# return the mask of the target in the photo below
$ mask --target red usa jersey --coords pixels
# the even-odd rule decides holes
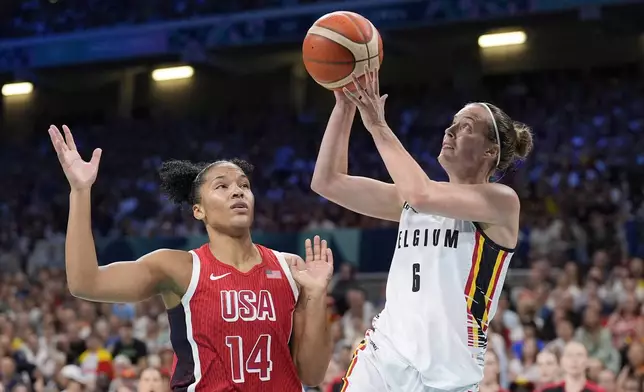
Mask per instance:
[[[263,261],[245,273],[217,260],[206,243],[201,248],[191,251],[193,258],[191,281],[180,305],[168,311],[171,333],[171,342],[176,355],[171,382],[172,391],[207,392],[241,391],[284,392],[301,392],[303,388],[292,359],[289,346],[293,317],[298,291],[285,259],[281,253],[256,245]]]

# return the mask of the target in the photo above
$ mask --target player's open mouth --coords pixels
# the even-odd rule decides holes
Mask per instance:
[[[454,147],[448,144],[444,144],[442,145],[442,149],[446,150],[444,149],[454,150]]]
[[[248,206],[246,203],[242,202],[236,202],[238,203],[234,203],[231,207],[231,209],[235,210],[242,211],[248,210]]]

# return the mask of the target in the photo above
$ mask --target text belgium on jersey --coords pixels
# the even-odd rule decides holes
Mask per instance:
[[[402,248],[424,246],[440,246],[452,248],[457,248],[458,242],[459,231],[450,229],[431,229],[433,230],[427,229],[422,230],[418,229],[411,230],[409,229],[399,231],[398,235],[397,248]]]

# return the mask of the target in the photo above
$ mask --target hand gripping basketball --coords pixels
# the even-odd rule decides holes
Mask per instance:
[[[385,118],[384,106],[388,95],[380,96],[378,70],[369,71],[366,67],[364,85],[360,82],[355,74],[352,74],[352,78],[355,89],[354,93],[346,87],[342,88],[344,93],[350,101],[356,105],[360,113],[364,125],[367,130],[372,132],[379,127],[386,127],[387,125]]]

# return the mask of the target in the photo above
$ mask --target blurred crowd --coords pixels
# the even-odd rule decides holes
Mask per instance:
[[[641,311],[644,297],[644,261],[636,257],[615,264],[604,250],[596,250],[586,266],[572,260],[557,269],[546,255],[535,259],[530,268],[528,281],[522,285],[507,284],[500,300],[497,314],[490,326],[482,392],[534,391],[562,381],[583,380],[600,386],[606,392],[641,392],[644,387],[644,316]],[[72,298],[66,289],[64,273],[54,269],[42,269],[34,278],[21,274],[3,274],[0,298],[0,391],[126,391],[166,392],[168,388],[173,356],[169,341],[169,327],[162,303],[158,298],[137,304],[95,304]],[[369,327],[372,319],[385,305],[382,297],[368,295],[351,265],[341,264],[331,283],[328,298],[328,315],[336,349],[323,384],[316,388],[308,388],[306,392],[339,392],[342,387],[342,377],[349,365],[354,351]]]
[[[220,0],[216,1],[196,0],[138,0],[135,7],[129,2],[121,0],[10,0],[0,2],[0,39],[29,36],[42,36],[54,33],[84,31],[88,29],[160,22],[169,20],[188,19],[220,14],[257,10],[265,8],[283,8],[316,3],[337,3],[339,8],[343,8],[341,4],[352,0]],[[469,0],[454,1],[448,0],[433,0],[426,13],[440,19],[451,17],[458,18],[473,17],[522,12],[530,8],[530,0],[488,0],[484,2]]]
[[[511,116],[533,126],[536,146],[529,160],[499,175],[501,181],[512,185],[523,199],[520,248],[515,266],[524,266],[529,259],[550,253],[557,263],[572,259],[588,265],[592,252],[604,248],[616,261],[628,255],[641,256],[640,228],[644,212],[642,187],[644,156],[643,86],[639,73],[627,68],[586,73],[578,72],[549,73],[511,77],[495,77],[484,80],[484,91],[475,94],[457,92],[449,87],[431,89],[414,86],[382,86],[390,95],[387,116],[389,123],[432,179],[445,180],[445,176],[436,159],[444,130],[460,107],[471,100],[488,100],[505,109]],[[203,226],[193,218],[189,208],[176,208],[160,193],[157,169],[164,159],[174,158],[201,161],[235,157],[245,158],[257,166],[251,178],[256,200],[256,230],[277,231],[342,227],[377,228],[392,224],[356,215],[316,196],[310,190],[311,176],[330,107],[312,107],[297,115],[282,105],[263,102],[257,105],[239,105],[214,115],[182,120],[143,114],[134,119],[92,123],[87,121],[69,122],[82,154],[88,155],[98,146],[105,151],[93,193],[93,224],[97,237],[139,236],[143,237],[203,235]],[[0,256],[6,272],[25,270],[30,273],[45,265],[62,265],[62,252],[67,215],[68,187],[44,129],[48,123],[26,143],[0,146],[0,181],[7,186],[0,195]],[[370,138],[357,119],[350,144],[350,172],[386,180],[387,172]]]
[[[639,240],[642,217],[644,148],[644,88],[639,70],[623,68],[603,71],[563,72],[487,78],[476,95],[446,87],[382,86],[390,96],[387,115],[390,124],[432,178],[445,179],[436,159],[444,129],[460,106],[472,100],[488,100],[505,109],[513,117],[534,126],[536,149],[529,160],[498,177],[518,190],[523,200],[519,254],[512,266],[530,268],[526,284],[507,286],[491,329],[483,391],[531,390],[579,371],[611,392],[644,391],[644,318],[641,314],[644,297],[644,265]],[[172,360],[167,320],[162,303],[156,300],[134,305],[96,305],[71,298],[66,291],[63,256],[68,189],[44,129],[23,145],[0,146],[0,183],[7,185],[0,196],[0,384],[8,391],[165,391]],[[238,155],[258,165],[251,182],[257,198],[256,228],[273,231],[343,227],[375,228],[388,224],[349,213],[312,195],[309,186],[319,143],[330,108],[309,108],[299,115],[269,104],[262,107],[237,107],[222,116],[176,120],[144,114],[129,120],[71,124],[80,149],[87,154],[96,146],[105,150],[94,192],[93,221],[97,236],[163,236],[201,234],[204,230],[186,211],[174,207],[159,193],[156,169],[164,158],[204,160]],[[338,391],[353,349],[384,302],[382,296],[368,294],[348,265],[338,266],[329,297],[329,314],[337,346],[322,391]],[[356,125],[351,145],[351,172],[386,179],[386,171],[366,132]],[[572,340],[582,343],[581,354],[571,361],[562,348]]]

